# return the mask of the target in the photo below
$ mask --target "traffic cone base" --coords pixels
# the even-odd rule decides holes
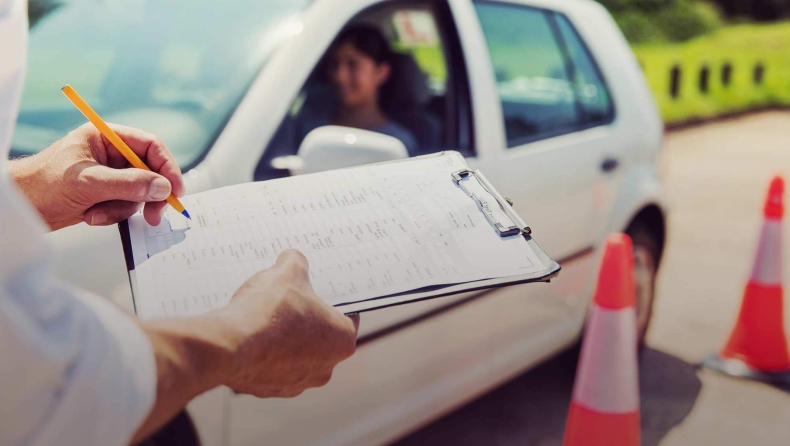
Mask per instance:
[[[625,413],[603,413],[587,408],[577,403],[573,403],[569,411],[567,423],[575,428],[567,431],[564,444],[592,446],[632,446],[640,444],[640,414],[638,410],[633,412]]]
[[[783,294],[781,286],[763,286],[752,282],[747,285],[744,299],[740,310],[739,319],[726,345],[719,354],[724,359],[738,359],[763,372],[781,372],[790,371],[790,355],[783,327]]]
[[[765,372],[757,369],[750,366],[740,359],[728,358],[723,358],[718,355],[712,355],[703,361],[701,365],[708,370],[731,377],[747,379],[774,385],[790,388],[790,371],[776,372]]]

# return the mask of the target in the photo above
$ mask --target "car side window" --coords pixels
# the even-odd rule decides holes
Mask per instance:
[[[486,39],[495,72],[498,90],[504,117],[507,140],[510,147],[522,144],[541,137],[562,133],[575,127],[579,119],[576,104],[562,51],[552,29],[549,16],[544,10],[493,3],[477,3],[476,8]]]
[[[561,15],[537,8],[481,1],[475,5],[495,72],[497,87],[502,108],[508,147],[514,147],[538,140],[571,132],[607,121],[611,115],[611,104],[603,82],[586,49],[568,21]]]
[[[350,82],[354,68],[343,68],[347,74],[340,75],[340,64],[349,53],[362,57],[381,57],[388,66],[389,74],[386,80],[376,88],[378,106],[385,119],[385,124],[366,128],[398,138],[403,142],[411,156],[427,154],[447,149],[458,150],[467,155],[472,154],[468,88],[458,40],[447,5],[440,1],[427,4],[383,4],[363,11],[345,26],[307,80],[268,146],[255,172],[255,180],[265,180],[289,175],[286,165],[289,156],[296,155],[303,139],[313,129],[327,125],[343,125],[360,128],[351,120],[342,121],[353,108],[359,82]]]
[[[612,103],[608,91],[601,75],[591,55],[578,34],[566,17],[561,14],[554,14],[558,30],[567,49],[573,71],[573,84],[575,93],[580,106],[582,124],[591,125],[598,125],[610,122],[614,114]]]

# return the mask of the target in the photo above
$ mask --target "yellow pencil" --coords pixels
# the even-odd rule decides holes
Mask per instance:
[[[130,164],[136,168],[147,170],[151,170],[128,146],[86,102],[70,85],[66,85],[61,90],[64,94],[120,153],[124,156]],[[191,219],[190,215],[175,195],[171,193],[166,200],[174,209],[186,217]]]

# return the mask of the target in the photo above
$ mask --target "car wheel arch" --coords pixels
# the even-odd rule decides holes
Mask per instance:
[[[652,203],[643,207],[637,212],[633,216],[625,227],[624,232],[629,234],[636,226],[641,226],[645,228],[654,236],[655,236],[659,246],[659,250],[657,258],[657,262],[660,266],[666,244],[667,227],[666,226],[666,217],[665,212],[657,205]]]

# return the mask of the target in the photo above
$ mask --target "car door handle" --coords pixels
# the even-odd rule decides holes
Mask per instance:
[[[602,161],[600,168],[601,167],[602,172],[608,173],[614,170],[618,167],[619,163],[618,159],[614,158],[607,158]]]

